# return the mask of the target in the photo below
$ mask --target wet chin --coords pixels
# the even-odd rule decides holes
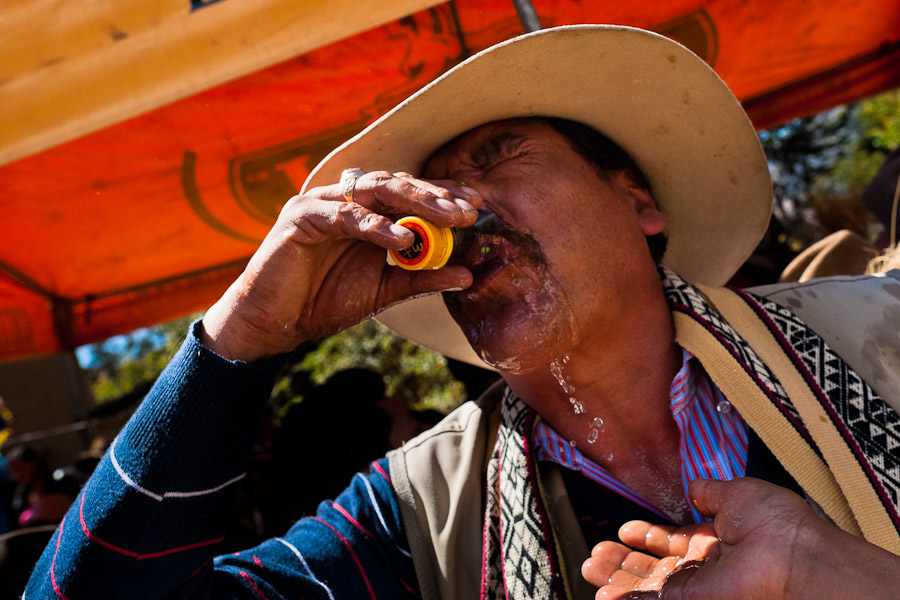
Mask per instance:
[[[479,348],[472,345],[484,361],[502,373],[525,374],[540,369],[545,369],[556,358],[566,354],[574,344],[574,338],[569,328],[553,323],[537,332],[531,327],[526,328],[511,326],[502,327],[503,334],[494,337],[482,336],[485,341]]]
[[[504,373],[521,374],[547,367],[556,358],[565,354],[577,343],[577,333],[568,303],[562,295],[554,290],[544,290],[525,301],[490,305],[469,301],[457,294],[445,298],[448,310],[459,325],[476,353],[489,365]]]

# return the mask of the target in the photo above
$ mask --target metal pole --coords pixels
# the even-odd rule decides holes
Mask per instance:
[[[537,31],[542,29],[539,18],[531,0],[513,0],[517,12],[524,29],[526,33]]]

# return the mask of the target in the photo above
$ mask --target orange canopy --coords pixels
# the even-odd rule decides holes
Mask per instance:
[[[156,93],[144,75],[134,81],[134,102],[124,111],[129,72],[143,73],[140,47],[124,66],[120,57],[113,71],[119,80],[108,107],[87,106],[74,113],[60,102],[55,122],[54,98],[32,96],[36,111],[7,106],[3,128],[15,133],[0,140],[0,172],[3,234],[0,238],[0,360],[68,349],[208,307],[235,277],[275,218],[281,204],[299,189],[308,172],[328,151],[440,73],[472,53],[523,31],[512,0],[458,0],[419,12],[181,99],[170,100],[225,80],[229,72],[204,49],[201,69],[183,70],[180,61],[192,61],[183,39],[169,59],[151,58],[182,76],[165,78],[166,93]],[[825,0],[796,3],[773,0],[677,0],[661,3],[534,1],[543,27],[576,23],[617,23],[653,29],[677,39],[708,60],[743,102],[759,129],[900,85],[900,6],[893,0]],[[85,95],[103,84],[102,59],[79,66],[88,84]],[[182,0],[201,15],[240,3],[236,0]],[[106,15],[105,31],[113,38],[127,39],[127,26]],[[20,93],[29,77],[5,78],[0,71],[0,89]],[[49,13],[42,12],[44,35],[53,36]],[[140,115],[97,130],[128,112]],[[0,52],[0,69],[16,61]],[[240,55],[241,43],[234,43],[226,56]],[[262,62],[285,59],[270,51]],[[83,136],[54,146],[52,142],[79,134]],[[0,50],[12,36],[4,31]],[[265,7],[291,4],[270,0]],[[84,111],[86,122],[71,121]],[[20,94],[17,103],[33,102]]]

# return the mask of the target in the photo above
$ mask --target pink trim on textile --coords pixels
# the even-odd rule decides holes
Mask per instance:
[[[487,542],[489,533],[490,521],[489,515],[485,514],[485,518],[482,531],[482,566],[481,587],[480,600],[485,600],[486,596],[487,556]],[[489,492],[486,485],[485,488],[485,495],[483,501],[483,506],[487,506],[487,495]]]
[[[500,558],[500,577],[502,578],[504,590],[504,597],[509,599],[509,592],[507,586],[507,582],[505,574],[505,562],[503,538],[502,509],[499,509],[498,538]],[[498,494],[498,507],[502,507],[502,481],[503,473],[499,466],[503,464],[503,445],[501,444],[498,453],[497,486]],[[498,434],[498,444],[500,438]]]
[[[546,545],[546,551],[550,562],[551,574],[551,586],[555,587],[559,597],[565,597],[565,593],[558,588],[559,580],[557,576],[560,572],[558,561],[555,550],[556,546],[555,539],[549,525],[549,521],[543,501],[535,467],[535,460],[530,448],[537,413],[532,411],[524,425],[523,446],[529,482],[534,492],[535,503],[537,508],[537,514],[541,524]]]

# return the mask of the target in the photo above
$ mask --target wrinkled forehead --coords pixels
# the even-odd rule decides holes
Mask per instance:
[[[420,175],[427,178],[437,179],[444,178],[459,162],[487,148],[495,147],[527,138],[538,130],[549,127],[541,117],[527,117],[501,120],[486,123],[468,130],[446,142],[425,159]]]

